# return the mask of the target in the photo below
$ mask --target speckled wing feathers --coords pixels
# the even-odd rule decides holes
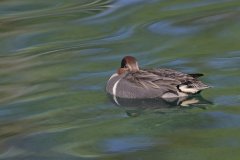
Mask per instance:
[[[178,91],[180,86],[181,89],[179,90],[184,92],[184,91],[188,92],[190,90],[181,90],[183,88],[195,88],[194,92],[197,92],[203,89],[208,88],[208,86],[204,84],[196,78],[202,76],[202,74],[187,74],[177,71],[169,69],[153,69],[151,70],[141,70],[137,72],[130,72],[123,78],[131,82],[135,82],[136,85],[139,85],[149,89],[150,88],[165,88],[165,90],[167,90],[171,92],[177,92],[177,89]],[[181,86],[183,86],[185,87],[181,87]]]

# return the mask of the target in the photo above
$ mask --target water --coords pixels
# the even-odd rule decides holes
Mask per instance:
[[[0,159],[12,160],[27,159],[61,160],[90,159],[174,159],[192,160],[213,159],[223,160],[227,159],[236,160],[240,159],[240,94],[240,71],[240,2],[236,0],[172,1],[144,0],[100,0],[66,1],[62,0],[42,1],[37,2],[33,0],[0,1]],[[201,107],[193,106],[162,108],[133,108],[117,107],[108,97],[105,92],[105,85],[108,78],[119,67],[121,58],[126,55],[132,55],[136,57],[143,68],[166,67],[190,73],[195,72],[204,73],[203,81],[215,87],[202,92],[202,96],[213,103]]]

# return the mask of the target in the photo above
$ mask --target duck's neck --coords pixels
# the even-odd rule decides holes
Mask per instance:
[[[125,68],[120,68],[117,70],[117,74],[120,75],[125,73],[129,71],[129,69]]]
[[[136,70],[131,70],[127,68],[119,68],[117,71],[118,76],[119,75],[123,74],[127,72],[135,72],[142,71],[140,69]]]

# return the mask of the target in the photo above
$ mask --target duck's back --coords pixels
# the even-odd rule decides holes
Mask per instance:
[[[196,78],[202,75],[200,74],[187,74],[170,69],[153,69],[151,70],[140,70],[136,72],[128,72],[121,75],[116,75],[109,79],[106,89],[109,94],[119,97],[124,98],[151,98],[162,97],[162,98],[186,96],[189,94],[194,94],[204,89],[209,87],[203,83]]]
[[[174,86],[178,89],[178,93],[182,95],[187,94],[194,94],[198,93],[202,90],[210,87],[199,80],[197,79],[202,76],[204,75],[200,73],[188,74],[178,71],[170,69],[153,69],[151,70],[145,70],[148,72],[160,76],[158,77],[163,77],[171,79],[174,83],[175,84],[171,84]],[[169,82],[173,83],[171,81]]]

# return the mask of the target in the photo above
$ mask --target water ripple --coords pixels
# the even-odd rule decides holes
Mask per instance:
[[[238,85],[239,75],[239,2],[231,0],[182,2],[157,0],[76,0],[72,1],[60,0],[44,1],[24,0],[0,1],[0,5],[0,118],[0,146],[1,158],[10,159],[78,159],[85,158],[120,159],[124,156],[130,159],[150,153],[152,155],[146,159],[162,158],[167,159],[172,158],[171,152],[184,155],[181,159],[186,159],[184,153],[191,147],[192,151],[188,157],[200,156],[203,146],[214,146],[206,152],[211,156],[212,151],[221,153],[222,147],[217,149],[219,143],[223,145],[232,143],[232,138],[239,133],[239,89]],[[163,114],[161,110],[154,112],[142,111],[139,117],[127,117],[125,108],[117,108],[108,100],[104,89],[108,78],[120,65],[121,58],[126,55],[136,56],[142,68],[159,67],[175,68],[179,70],[196,72],[201,71],[206,75],[204,81],[215,86],[203,93],[214,101],[215,106],[207,106],[205,110],[194,110],[177,109],[184,111],[184,115],[170,111]],[[224,152],[232,154],[237,147]],[[163,142],[164,147],[160,145],[166,138],[170,143]],[[199,157],[199,159],[206,159],[206,157]],[[231,147],[240,145],[235,144]]]
[[[84,19],[76,20],[75,23],[81,23],[83,22],[87,24],[105,23],[111,21],[115,20],[132,13],[136,10],[135,9],[125,10],[125,12],[117,13],[119,14],[113,14],[116,12],[121,9],[125,8],[132,5],[135,5],[143,3],[150,3],[154,1],[154,0],[145,1],[143,0],[117,0],[112,3],[108,9],[101,13],[93,16],[92,17],[88,17]],[[115,16],[112,16],[113,15]],[[109,16],[111,17],[108,17]]]
[[[133,137],[120,137],[109,139],[106,140],[101,143],[101,148],[105,151],[103,152],[110,153],[119,153],[124,152],[122,153],[128,152],[132,152],[138,150],[146,150],[146,149],[151,147],[155,145],[156,142],[153,140],[147,137],[139,137],[135,136]]]
[[[203,29],[199,26],[177,26],[174,22],[168,21],[160,21],[152,24],[148,27],[150,31],[157,34],[166,35],[176,36],[187,35],[200,32],[201,29]]]
[[[198,7],[202,7],[207,6],[219,4],[224,3],[231,2],[234,0],[215,0],[211,1],[205,0],[204,1],[194,2],[181,3],[174,5],[169,6],[161,8],[162,11],[167,11],[182,10],[191,9],[191,10]]]

